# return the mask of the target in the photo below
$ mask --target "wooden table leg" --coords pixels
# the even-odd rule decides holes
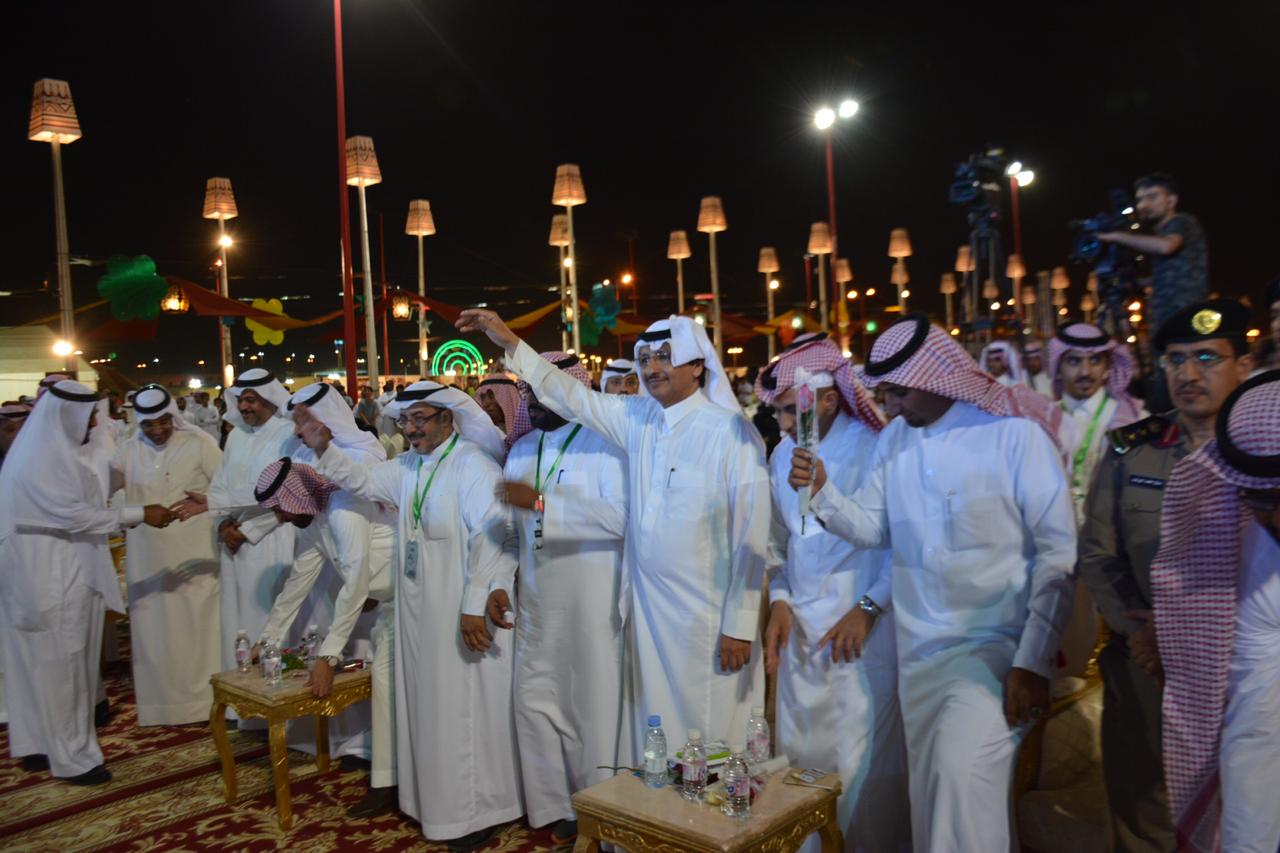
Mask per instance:
[[[835,805],[831,804],[831,819],[820,828],[818,833],[820,838],[822,853],[840,853],[843,849],[843,834],[838,820],[838,816]]]
[[[228,804],[234,803],[237,795],[237,784],[233,756],[226,731],[225,720],[226,703],[215,701],[212,707],[210,718],[210,727],[222,768],[224,796]]]
[[[330,757],[329,718],[321,714],[317,714],[315,727],[317,747],[316,758],[318,772],[322,774],[327,773],[330,768]]]
[[[597,821],[593,818],[589,818],[579,815],[579,831],[572,853],[600,853],[600,843],[598,837],[599,830]]]
[[[280,827],[286,830],[291,827],[292,817],[289,775],[288,754],[286,744],[286,734],[285,719],[269,719],[269,733],[270,755]]]

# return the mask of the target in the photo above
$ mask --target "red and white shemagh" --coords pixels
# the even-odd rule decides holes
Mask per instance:
[[[858,370],[859,378],[868,389],[885,382],[931,393],[970,404],[995,416],[1028,418],[1041,426],[1060,450],[1057,432],[1064,414],[1060,408],[1027,386],[1004,386],[990,375],[980,370],[972,357],[940,327],[929,324],[923,342],[902,364],[879,376],[869,375],[866,364]],[[916,335],[920,324],[928,321],[921,315],[919,319],[908,318],[893,325],[875,341],[868,360],[869,365],[887,360],[906,348]]]
[[[561,351],[548,351],[540,353],[540,357],[572,376],[588,388],[592,388],[592,381],[589,373],[575,356]],[[528,399],[532,390],[527,382],[520,380],[517,384],[520,401],[515,421],[515,428],[507,433],[508,451],[515,442],[533,429],[528,410]]]
[[[1109,338],[1105,344],[1093,346],[1085,346],[1064,342],[1056,336],[1049,340],[1049,363],[1048,368],[1055,398],[1061,399],[1063,392],[1063,383],[1058,374],[1058,368],[1062,358],[1071,350],[1086,354],[1105,353],[1110,354],[1110,365],[1106,386],[1108,395],[1117,401],[1118,405],[1109,427],[1123,426],[1139,420],[1143,406],[1127,392],[1135,373],[1135,365],[1133,356],[1127,345],[1115,341]],[[1106,332],[1092,324],[1078,322],[1065,327],[1060,331],[1072,337],[1086,339],[1106,337]]]
[[[513,424],[517,423],[518,414],[521,403],[520,394],[514,381],[509,375],[499,373],[483,376],[476,394],[486,391],[492,392],[495,400],[503,413],[506,432],[506,438],[504,442],[504,451],[508,451],[514,442],[513,433]]]
[[[255,496],[264,508],[278,508],[291,514],[314,516],[324,511],[327,506],[330,494],[340,489],[337,485],[320,474],[310,466],[287,459],[281,459],[271,463],[263,469],[256,483]]]
[[[1165,678],[1163,701],[1163,764],[1179,850],[1210,851],[1220,848],[1219,750],[1226,705],[1230,657],[1233,649],[1241,536],[1252,516],[1236,495],[1238,489],[1280,490],[1280,476],[1255,476],[1237,469],[1224,454],[1224,438],[1240,452],[1252,457],[1280,457],[1280,371],[1272,371],[1247,382],[1227,403],[1219,417],[1219,434],[1177,465],[1165,490],[1159,551],[1151,567],[1156,631]]]
[[[811,374],[822,372],[830,373],[840,394],[846,412],[877,434],[884,426],[883,418],[871,397],[858,381],[850,363],[835,344],[826,338],[820,338],[784,351],[777,360],[759,372],[755,385],[755,393],[765,404],[773,405],[775,398],[796,384],[796,370],[802,368]],[[772,389],[765,386],[766,380],[771,380]]]

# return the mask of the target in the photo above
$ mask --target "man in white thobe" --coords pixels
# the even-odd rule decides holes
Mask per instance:
[[[1008,851],[1012,848],[1009,800],[1017,748],[1026,724],[1046,712],[1059,633],[1069,611],[1077,535],[1055,435],[1060,410],[1026,386],[1001,387],[943,330],[916,313],[889,328],[874,344],[863,373],[864,383],[885,388],[886,411],[893,419],[880,435],[868,478],[850,497],[827,481],[823,461],[798,448],[793,454],[791,485],[813,487],[812,510],[829,530],[862,547],[890,546],[893,564],[892,595],[899,663],[899,692],[907,743],[913,845],[917,851]]]
[[[768,670],[777,675],[777,751],[797,766],[831,769],[839,774],[843,789],[838,808],[846,850],[876,852],[910,849],[905,743],[897,693],[897,662],[890,591],[890,559],[886,549],[860,549],[825,529],[811,513],[801,511],[799,494],[787,482],[800,416],[812,417],[818,452],[834,485],[850,495],[866,475],[884,420],[855,378],[850,363],[824,333],[800,336],[775,361],[760,370],[755,387],[756,397],[775,409],[784,435],[770,462],[773,516],[770,550],[770,617],[765,637]],[[813,396],[812,416],[799,413],[797,395]],[[817,835],[808,838],[805,849],[818,850]]]
[[[516,622],[514,694],[516,727],[528,820],[535,827],[558,821],[552,838],[565,843],[576,834],[576,816],[569,802],[575,792],[613,776],[612,768],[631,764],[629,736],[623,758],[619,757],[623,702],[623,633],[619,600],[624,532],[627,518],[626,456],[614,445],[590,429],[566,421],[543,406],[526,388],[525,403],[533,430],[513,444],[504,467],[504,499],[516,508],[515,523],[519,538],[519,617]],[[590,388],[590,377],[575,355],[547,351],[541,357]]]
[[[295,547],[295,527],[280,523],[271,511],[257,506],[253,493],[258,476],[269,463],[293,453],[298,443],[285,408],[290,394],[270,372],[260,367],[245,371],[223,392],[227,405],[226,420],[234,426],[225,443],[223,462],[210,486],[207,498],[209,507],[237,509],[214,509],[221,561],[221,612],[223,669],[235,669],[234,643],[238,630],[245,630],[251,638],[260,636],[273,603],[292,565]],[[266,728],[262,720],[242,720],[242,728]]]
[[[467,309],[458,320],[462,331],[482,330],[505,351],[505,363],[522,377],[543,405],[561,416],[596,431],[627,452],[630,499],[624,550],[624,618],[629,619],[629,654],[634,687],[633,742],[639,755],[646,716],[657,713],[670,741],[678,741],[690,729],[698,729],[711,741],[743,740],[751,708],[763,700],[763,677],[759,641],[760,602],[770,522],[768,475],[760,435],[739,411],[734,392],[703,327],[682,316],[654,323],[637,341],[635,354],[645,393],[637,397],[596,393],[544,361],[491,311]]]
[[[495,496],[501,481],[502,436],[479,406],[464,392],[432,382],[418,382],[399,393],[392,407],[414,451],[370,468],[356,463],[331,441],[331,432],[315,418],[301,426],[302,437],[318,458],[317,472],[358,496],[398,506],[395,611],[395,681],[397,772],[401,810],[420,822],[424,836],[431,840],[451,839],[455,849],[472,849],[489,841],[499,825],[523,815],[511,698],[513,652],[509,618],[516,563],[509,511]]]
[[[218,557],[211,518],[205,515],[157,529],[138,525],[126,531],[126,570],[132,667],[140,726],[191,724],[207,720],[212,699],[209,678],[222,669]],[[186,491],[206,492],[220,465],[222,454],[212,438],[180,417],[172,396],[160,385],[148,385],[140,390],[133,400],[140,430],[118,445],[110,466],[114,480],[122,479],[126,502],[132,505],[158,504],[168,506],[183,499]]]
[[[108,507],[102,486],[80,452],[96,426],[96,394],[76,381],[62,380],[46,389],[0,470],[0,628],[0,651],[6,663],[10,756],[21,757],[26,771],[49,770],[55,778],[81,785],[96,785],[111,781],[95,733],[94,710],[105,609],[125,611],[106,540],[107,534],[123,526],[144,522],[161,528],[173,519],[168,509],[160,505]]]
[[[1024,353],[1025,379],[1029,387],[1051,400],[1055,398],[1052,379],[1044,368],[1043,355],[1043,345],[1036,340],[1025,344]]]
[[[978,360],[978,367],[992,376],[1002,385],[1009,387],[1025,383],[1021,360],[1018,351],[1012,342],[1005,340],[995,340],[983,347]]]
[[[634,361],[622,358],[618,358],[610,361],[604,368],[602,375],[603,384],[601,390],[605,393],[614,394],[637,395],[640,387],[639,378],[637,374]]]
[[[194,412],[196,425],[217,442],[220,438],[221,424],[221,417],[217,409],[211,404],[208,392],[201,391],[194,395]]]
[[[1151,567],[1156,639],[1133,654],[1151,674],[1163,677],[1163,757],[1171,811],[1180,851],[1267,853],[1280,849],[1280,371],[1273,370],[1248,379],[1227,398],[1216,421],[1215,438],[1178,463],[1165,490],[1159,552]]]

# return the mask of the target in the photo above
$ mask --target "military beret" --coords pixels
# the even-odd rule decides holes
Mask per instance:
[[[1162,353],[1168,344],[1189,343],[1214,339],[1244,339],[1250,319],[1250,311],[1238,301],[1229,299],[1215,299],[1192,304],[1180,310],[1167,319],[1156,332],[1152,342],[1154,351]]]

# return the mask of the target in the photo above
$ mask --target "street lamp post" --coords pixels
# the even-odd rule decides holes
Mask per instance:
[[[764,275],[767,304],[767,315],[766,323],[771,324],[774,317],[774,292],[778,286],[778,281],[773,277],[780,269],[775,247],[762,247],[759,254],[758,271]],[[771,331],[767,337],[768,359],[771,363],[776,354],[776,332]]]
[[[836,258],[833,254],[833,265],[837,299],[835,314],[836,324],[840,340],[841,350],[846,352],[850,350],[850,337],[849,330],[850,320],[847,302],[847,297],[849,292],[848,285],[854,280],[850,264],[847,258]]]
[[[418,292],[420,297],[425,297],[425,275],[423,237],[436,234],[433,217],[428,200],[411,200],[406,225],[406,234],[415,236],[417,241],[418,275]],[[420,303],[418,324],[419,328],[419,378],[426,378],[429,354],[426,321],[426,305]]]
[[[713,300],[713,341],[717,356],[723,357],[722,313],[715,234],[727,230],[727,223],[720,198],[714,195],[702,198],[697,224],[697,230],[708,234],[709,242],[710,275]]]
[[[222,297],[229,299],[228,266],[227,249],[234,243],[226,232],[225,221],[239,216],[230,180],[223,177],[214,177],[207,181],[202,218],[217,220],[219,231],[218,244],[219,248],[218,281],[219,292]],[[231,330],[222,318],[218,318],[219,330],[221,370],[224,388],[230,386],[235,378]]]
[[[948,272],[942,274],[941,279],[940,292],[945,296],[946,325],[949,333],[954,327],[953,296],[957,291],[957,286],[954,273]]]
[[[572,322],[572,353],[581,354],[580,313],[576,256],[576,244],[574,236],[572,208],[586,202],[585,190],[579,165],[574,164],[562,164],[557,167],[552,200],[553,205],[563,206],[565,210],[568,241],[569,286],[571,309],[569,316]]]
[[[559,287],[561,346],[561,351],[567,351],[569,347],[568,314],[566,310],[568,305],[568,278],[569,266],[566,262],[568,248],[570,244],[567,214],[555,214],[552,218],[548,244],[558,248]]]
[[[684,281],[682,264],[684,259],[691,257],[691,249],[685,230],[677,230],[670,233],[667,257],[676,261],[677,299],[677,314],[684,314]]]
[[[379,364],[372,284],[371,263],[367,216],[366,187],[380,183],[382,179],[372,139],[367,136],[353,136],[347,140],[346,151],[347,167],[347,184],[357,187],[360,215],[362,259],[362,275],[366,344],[367,385],[375,389],[379,386]],[[347,390],[355,398],[357,389],[352,388]]]
[[[1035,177],[1035,172],[1025,168],[1020,161],[1014,161],[1007,167],[1006,174],[1010,183],[1010,196],[1014,235],[1014,251],[1018,256],[1022,255],[1021,240],[1019,196],[1019,188],[1030,185]]]
[[[826,266],[823,262],[823,256],[832,254],[833,248],[831,233],[827,222],[814,222],[811,227],[807,250],[809,254],[817,256],[820,321],[820,327],[823,332],[828,332],[830,325]]]
[[[900,316],[906,314],[909,292],[904,289],[909,280],[907,273],[905,259],[913,254],[907,229],[903,228],[894,228],[891,232],[888,252],[888,256],[895,260],[892,276],[892,283],[897,287],[898,304]]]
[[[826,171],[831,251],[833,257],[839,257],[838,250],[835,185],[834,179],[833,128],[837,118],[846,120],[851,119],[859,110],[859,103],[852,99],[844,99],[835,111],[825,106],[816,111],[814,118],[815,126],[824,133]]]
[[[346,347],[344,361],[348,393],[355,393],[358,381],[356,364],[353,266],[350,239],[350,219],[347,177],[345,102],[345,91],[342,40],[341,0],[334,0],[334,26],[337,130],[337,151],[342,270],[343,294],[343,339],[350,344]]]
[[[56,267],[58,281],[62,340],[72,345],[65,352],[65,369],[73,376],[77,366],[74,343],[75,339],[73,292],[71,287],[69,246],[61,154],[61,145],[77,141],[82,135],[68,83],[64,81],[45,78],[35,82],[29,125],[29,141],[50,142],[52,150],[55,215]]]

